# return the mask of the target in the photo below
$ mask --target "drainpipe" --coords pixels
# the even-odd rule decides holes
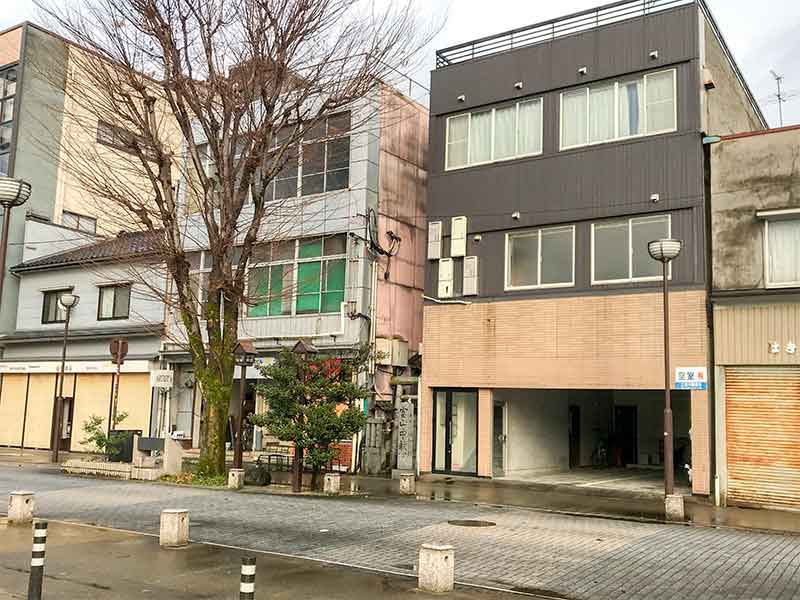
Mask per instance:
[[[714,311],[712,298],[713,290],[713,256],[712,215],[711,160],[711,145],[720,141],[719,136],[703,137],[705,230],[706,282],[706,302],[708,335],[709,363],[708,382],[709,432],[709,470],[715,506],[720,506],[720,487],[719,474],[717,470],[716,441],[717,414],[716,405],[715,348]]]

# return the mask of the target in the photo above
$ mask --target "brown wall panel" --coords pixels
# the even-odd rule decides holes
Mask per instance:
[[[45,374],[35,373],[30,375],[30,381],[28,389],[28,396],[25,439],[25,447],[51,448],[51,430],[53,405],[56,381],[56,374]],[[68,374],[68,379],[72,377]]]
[[[85,437],[83,426],[93,414],[102,417],[106,425],[107,423],[111,393],[112,374],[85,374],[78,374],[75,385],[73,423],[72,435],[70,447],[70,451],[83,452],[94,450],[80,443]],[[65,383],[70,383],[68,378]]]
[[[6,373],[1,375],[2,379],[2,388],[0,395],[0,445],[18,446],[22,443],[23,424],[28,374]]]
[[[659,293],[633,294],[475,303],[470,305],[433,305],[425,307],[423,369],[425,386],[449,386],[481,388],[604,389],[658,389],[663,387],[663,354],[662,299]],[[707,329],[704,291],[680,291],[671,294],[672,335],[672,362],[674,366],[703,366],[707,364]]]

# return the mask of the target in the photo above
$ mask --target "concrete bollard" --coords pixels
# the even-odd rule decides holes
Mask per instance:
[[[444,593],[451,592],[454,588],[454,550],[451,545],[441,544],[423,544],[420,550],[419,557],[418,586],[420,590],[435,593]]]
[[[168,548],[176,548],[188,545],[189,537],[189,514],[187,509],[165,509],[161,513],[159,542],[161,547]]]
[[[416,480],[414,472],[404,472],[400,474],[400,495],[416,495]]]
[[[685,521],[684,496],[677,494],[665,496],[665,509],[666,519],[669,521]]]
[[[244,488],[245,474],[245,470],[241,469],[231,468],[228,473],[228,489],[238,490]]]
[[[338,473],[329,473],[324,475],[324,493],[328,495],[337,495],[340,493],[341,483],[341,475]]]
[[[11,524],[27,524],[32,522],[35,512],[36,505],[34,492],[30,491],[12,491],[9,496],[8,507],[8,522]]]

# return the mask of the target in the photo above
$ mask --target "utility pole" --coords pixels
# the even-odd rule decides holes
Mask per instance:
[[[784,123],[783,118],[782,106],[787,100],[783,93],[782,84],[784,76],[779,74],[774,70],[770,69],[771,74],[775,80],[777,85],[777,93],[776,95],[778,104],[779,114],[779,126],[783,127]]]

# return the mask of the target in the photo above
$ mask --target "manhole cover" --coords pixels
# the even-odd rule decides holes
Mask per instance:
[[[510,588],[510,591],[530,595],[549,600],[570,600],[570,598],[549,590],[545,590],[537,588],[522,586],[517,586]]]
[[[451,520],[447,523],[454,526],[467,527],[491,527],[496,526],[496,523],[490,521],[474,520]]]

